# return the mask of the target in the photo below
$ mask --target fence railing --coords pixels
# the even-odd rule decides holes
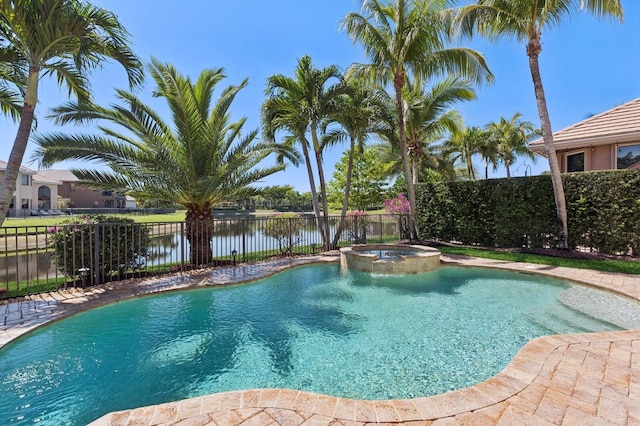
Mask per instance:
[[[323,244],[316,217],[218,218],[209,223],[199,223],[189,226],[184,222],[70,224],[66,225],[9,227],[0,228],[0,300],[8,298],[75,287],[82,287],[130,278],[261,261],[273,258],[314,254],[323,250]],[[402,238],[406,218],[386,215],[345,216],[343,229],[337,245],[341,247],[356,243],[397,241]],[[330,244],[339,226],[340,217],[329,217]]]

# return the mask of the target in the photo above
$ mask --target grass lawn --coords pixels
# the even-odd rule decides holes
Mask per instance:
[[[61,224],[67,220],[80,216],[81,215],[71,216],[62,215],[64,216],[41,217],[43,216],[24,218],[9,218],[4,221],[2,227],[20,227],[27,226],[31,227],[42,226],[52,226]],[[180,210],[174,213],[170,214],[138,215],[130,214],[118,214],[112,216],[125,217],[130,218],[139,223],[162,222],[181,222],[185,220],[185,210]]]
[[[565,257],[551,256],[536,254],[499,251],[462,247],[439,246],[438,248],[442,253],[463,255],[516,262],[525,262],[529,263],[585,269],[632,274],[640,274],[640,261],[609,259],[580,259]]]

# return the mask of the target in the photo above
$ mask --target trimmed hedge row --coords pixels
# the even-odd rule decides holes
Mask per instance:
[[[456,241],[469,245],[508,247],[543,247],[556,245],[559,229],[550,175],[539,176],[473,181],[459,181],[419,184],[416,188],[418,202],[416,218],[418,233],[422,239],[432,239],[444,241]],[[564,174],[563,178],[569,223],[569,243],[571,247],[581,246],[594,249],[602,253],[626,253],[630,250],[638,256],[640,247],[640,170],[616,170],[608,171]]]

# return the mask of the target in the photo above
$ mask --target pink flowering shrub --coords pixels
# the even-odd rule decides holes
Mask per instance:
[[[388,215],[395,216],[398,218],[399,235],[404,239],[410,238],[409,223],[410,203],[403,193],[399,193],[396,198],[388,199],[383,200],[385,211]]]
[[[403,193],[399,193],[396,198],[393,198],[389,200],[385,199],[383,201],[385,210],[387,214],[393,215],[404,214],[408,214],[410,210],[410,205],[409,200],[405,197]]]

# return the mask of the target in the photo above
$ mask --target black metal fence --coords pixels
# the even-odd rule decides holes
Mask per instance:
[[[314,254],[323,251],[323,242],[318,228],[319,222],[315,217],[293,216],[281,217],[221,218],[209,223],[190,226],[183,222],[125,223],[88,223],[52,226],[5,227],[0,229],[0,300],[8,298],[75,287],[82,287],[130,278],[269,260],[273,258]],[[344,226],[337,247],[347,246],[355,243],[396,241],[401,239],[406,218],[386,215],[359,215],[344,217]],[[333,216],[329,218],[330,244],[336,234],[341,218]]]

